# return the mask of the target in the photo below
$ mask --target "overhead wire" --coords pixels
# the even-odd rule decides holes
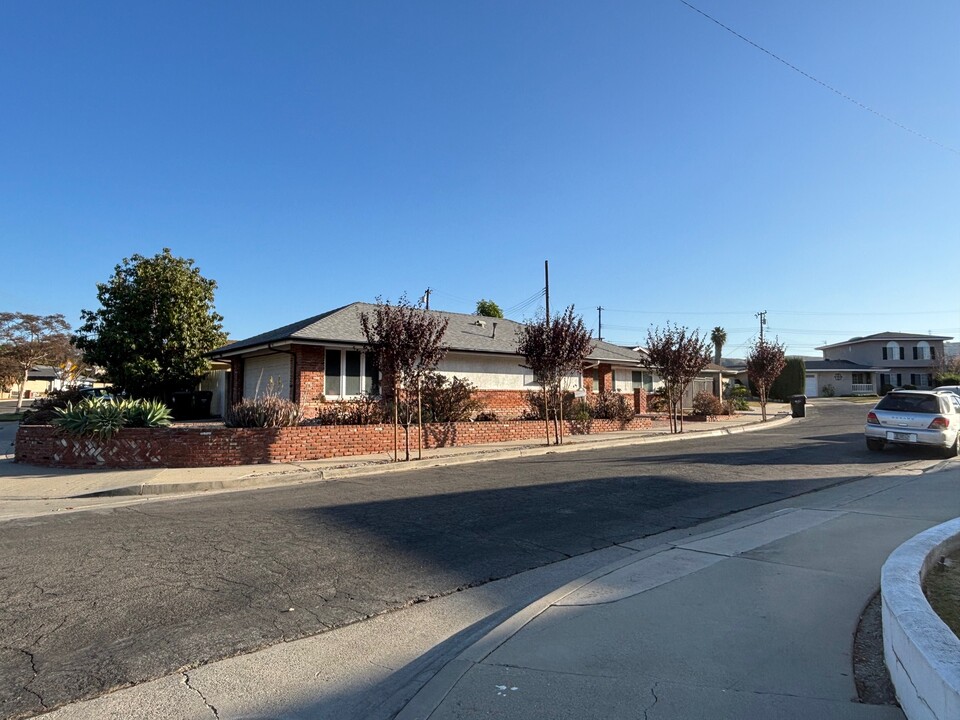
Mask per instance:
[[[682,4],[720,27],[744,42],[759,50],[802,76],[860,108],[893,125],[898,128],[942,149],[960,156],[960,150],[940,142],[933,138],[909,127],[889,116],[880,112],[831,85],[823,81],[738,32],[729,26],[685,0],[677,0]]]

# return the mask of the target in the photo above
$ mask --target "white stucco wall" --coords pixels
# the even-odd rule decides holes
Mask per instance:
[[[523,357],[467,355],[450,353],[439,364],[437,371],[449,377],[455,376],[468,381],[480,390],[529,390],[537,388],[532,372],[528,369],[522,367]]]

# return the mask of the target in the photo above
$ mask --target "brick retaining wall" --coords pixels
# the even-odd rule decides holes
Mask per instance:
[[[365,426],[309,426],[286,428],[177,427],[154,429],[126,428],[107,442],[67,435],[50,426],[21,426],[17,434],[15,456],[17,462],[50,467],[93,468],[199,467],[295,462],[376,453],[393,453],[393,428],[389,425]],[[502,422],[469,422],[424,426],[424,448],[465,446],[506,441],[545,439],[545,424],[541,421],[506,421]],[[591,433],[650,428],[651,419],[638,417],[624,425],[616,421],[593,420]],[[416,430],[411,428],[411,446],[416,447]],[[400,446],[403,453],[403,432],[400,428]],[[567,422],[566,434],[575,434]]]

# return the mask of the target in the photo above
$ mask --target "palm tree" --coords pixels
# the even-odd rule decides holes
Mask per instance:
[[[716,326],[713,330],[710,337],[715,349],[714,364],[721,365],[721,355],[723,346],[726,342],[727,338],[727,332],[720,326]]]

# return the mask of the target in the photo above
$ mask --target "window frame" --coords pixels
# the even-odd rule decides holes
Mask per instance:
[[[324,397],[348,400],[360,398],[364,395],[380,396],[381,392],[380,374],[372,358],[366,351],[347,348],[327,347],[324,350]],[[356,394],[346,394],[348,378],[346,371],[347,361],[347,353],[358,353],[360,357],[359,376],[360,392]],[[329,353],[339,353],[339,365],[337,375],[339,379],[339,392],[334,393],[328,390],[328,383],[331,377],[328,371],[329,367],[328,358]],[[371,379],[369,393],[365,388],[367,378]],[[369,369],[376,375],[367,375],[368,363],[372,364]]]

